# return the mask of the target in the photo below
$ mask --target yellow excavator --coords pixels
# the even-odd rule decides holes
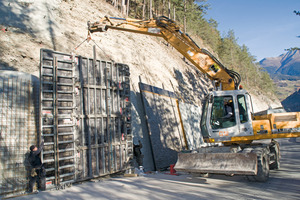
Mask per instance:
[[[172,20],[164,16],[158,17],[154,19],[142,20],[123,18],[107,17],[107,16],[94,23],[88,22],[88,29],[89,33],[102,32],[112,29],[154,36],[163,38],[176,49],[198,69],[209,77],[215,84],[216,90],[209,93],[203,106],[203,112],[201,120],[201,134],[208,145],[204,147],[200,147],[196,150],[184,151],[178,153],[178,158],[175,168],[178,171],[184,171],[194,173],[211,173],[233,175],[246,175],[250,181],[258,181],[263,182],[268,180],[270,169],[279,169],[280,165],[280,154],[279,143],[273,139],[280,138],[300,137],[300,112],[286,112],[279,109],[269,110],[258,113],[254,113],[250,94],[245,90],[239,88],[240,80],[240,75],[232,70],[228,69],[214,56],[208,51],[200,47],[193,41],[189,35],[180,31],[180,27]],[[269,138],[268,142],[256,143],[257,140],[263,140]]]

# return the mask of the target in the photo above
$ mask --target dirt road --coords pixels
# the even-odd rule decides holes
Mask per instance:
[[[255,199],[300,199],[300,138],[296,138],[279,140],[281,147],[282,156],[281,169],[277,171],[271,171],[269,181],[265,183],[248,182],[244,176],[237,176],[231,177],[219,175],[215,175],[209,178],[197,177],[193,177],[190,175],[184,175],[174,176],[161,173],[157,174],[150,174],[144,177],[124,178],[125,177],[112,178],[108,180],[96,182],[86,182],[82,184],[73,185],[71,188],[59,191],[53,191],[41,192],[38,194],[15,199],[44,199],[48,200],[53,199],[84,199],[88,200],[97,199],[175,199]]]

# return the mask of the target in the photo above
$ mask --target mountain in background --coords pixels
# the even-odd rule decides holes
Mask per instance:
[[[276,57],[265,58],[259,62],[260,66],[266,70],[271,76],[273,78],[279,79],[280,80],[287,79],[289,80],[300,79],[300,50],[291,50],[286,53]]]
[[[300,111],[300,94],[299,90],[300,86],[300,50],[291,50],[277,57],[264,58],[259,62],[260,66],[266,70],[270,75],[274,81],[277,86],[276,95],[280,99],[282,104],[287,111]]]

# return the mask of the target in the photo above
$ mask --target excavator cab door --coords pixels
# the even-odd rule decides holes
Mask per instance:
[[[239,136],[248,136],[253,135],[253,128],[251,114],[252,111],[250,106],[252,105],[250,95],[247,93],[243,94],[238,94],[236,95],[237,103],[238,122],[239,126]]]
[[[252,134],[252,124],[250,116],[250,111],[249,107],[250,105],[249,98],[244,90],[234,90],[232,91],[215,91],[211,93],[204,107],[201,124],[202,133],[204,138],[212,138],[216,142],[231,141],[231,137],[244,136]]]

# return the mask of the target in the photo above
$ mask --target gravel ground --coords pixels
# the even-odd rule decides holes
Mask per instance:
[[[47,200],[54,199],[106,199],[194,199],[282,199],[300,199],[300,145],[300,140],[294,138],[290,139],[283,139],[279,140],[281,147],[282,156],[281,161],[281,169],[276,171],[271,171],[269,181],[265,183],[248,182],[244,176],[234,176],[232,177],[220,175],[214,175],[210,178],[196,177],[186,174],[182,174],[178,176],[167,175],[166,173],[151,174],[141,177],[131,177],[133,178],[117,177],[103,180],[96,182],[85,182],[81,184],[74,185],[70,188],[58,191],[49,191],[43,192],[33,195],[20,197],[14,199],[43,199]]]

